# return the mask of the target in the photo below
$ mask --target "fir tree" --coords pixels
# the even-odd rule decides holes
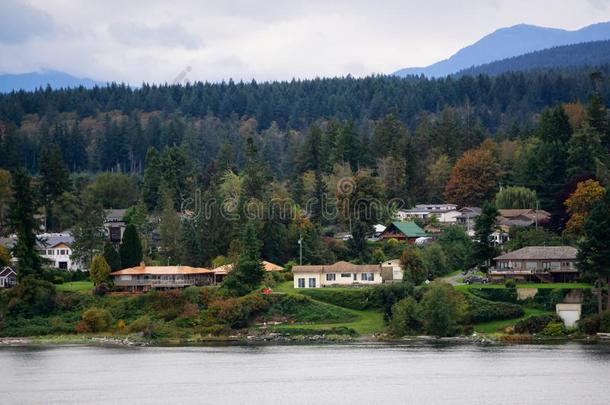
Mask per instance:
[[[474,259],[481,269],[487,270],[491,260],[497,255],[497,249],[491,240],[491,236],[494,230],[498,213],[495,205],[486,202],[482,208],[481,214],[477,217],[474,230],[475,230],[475,238],[477,242],[474,247],[473,256]]]
[[[104,245],[103,256],[107,263],[110,267],[112,271],[116,271],[122,269],[121,262],[121,258],[119,254],[111,243],[107,242]]]
[[[39,277],[42,273],[42,261],[36,250],[37,241],[36,236],[39,224],[34,218],[37,208],[37,204],[35,196],[32,190],[30,177],[24,168],[18,168],[13,175],[11,187],[13,196],[9,210],[9,225],[13,231],[17,236],[17,241],[13,249],[13,255],[18,261],[18,276],[21,281],[29,276],[34,277]]]
[[[257,238],[254,222],[248,222],[244,231],[241,242],[241,252],[233,269],[226,278],[224,282],[224,286],[235,295],[241,296],[246,294],[257,288],[262,281],[265,273],[260,257],[260,242]]]
[[[91,281],[97,286],[101,284],[107,280],[111,272],[111,268],[102,255],[95,255],[92,261],[91,266],[89,270]]]
[[[101,205],[97,203],[95,199],[85,193],[82,199],[83,200],[80,214],[72,230],[74,238],[74,242],[72,246],[73,254],[73,258],[88,267],[91,263],[95,254],[101,251],[104,242],[107,238],[104,229],[104,213]]]
[[[159,200],[159,188],[161,180],[161,174],[160,159],[158,153],[155,148],[150,148],[147,153],[145,161],[145,165],[142,189],[142,198],[146,205],[149,211],[153,211],[158,208]]]
[[[40,169],[41,195],[47,221],[47,228],[53,230],[57,229],[55,217],[53,217],[51,208],[53,204],[62,194],[70,189],[70,183],[69,172],[64,163],[62,155],[58,145],[51,145],[43,150],[40,162]]]
[[[134,267],[139,265],[143,258],[141,242],[136,227],[132,224],[128,224],[123,234],[122,241],[119,251],[122,266],[126,268]]]

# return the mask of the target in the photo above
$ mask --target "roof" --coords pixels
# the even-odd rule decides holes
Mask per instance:
[[[38,241],[37,245],[41,248],[52,248],[62,243],[69,246],[74,242],[74,238],[70,232],[66,232],[64,233],[55,233],[41,234],[37,236]]]
[[[113,272],[110,274],[111,276],[130,275],[184,275],[203,274],[214,273],[213,270],[205,268],[198,268],[186,266],[150,266],[140,265],[140,266],[128,268]]]
[[[126,213],[127,209],[105,209],[104,212],[106,222],[122,222]]]
[[[421,228],[413,221],[396,221],[391,224],[389,228],[393,226],[408,237],[423,237],[427,236],[426,232]]]
[[[10,275],[16,275],[16,271],[11,268],[12,267],[6,266],[0,270],[0,277],[6,277]]]
[[[299,265],[292,268],[293,273],[351,273],[374,272],[379,272],[382,267],[378,264],[374,264],[358,265],[343,261],[340,261],[331,265]]]
[[[266,261],[262,261],[263,266],[265,271],[269,272],[276,271],[280,271],[284,270],[284,268],[280,266],[270,262]],[[233,270],[233,263],[229,263],[215,268],[212,270],[217,274],[227,274],[231,271]]]
[[[572,260],[576,259],[577,253],[577,249],[570,246],[531,246],[529,247],[525,247],[502,255],[495,258],[495,260],[550,260],[554,259],[559,260]]]

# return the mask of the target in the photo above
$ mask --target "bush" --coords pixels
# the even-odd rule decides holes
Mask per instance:
[[[129,333],[142,333],[146,336],[150,335],[152,324],[151,320],[149,316],[142,316],[134,321],[129,325],[127,329]]]
[[[518,322],[514,327],[515,333],[522,334],[534,334],[542,332],[547,325],[552,322],[560,322],[561,320],[557,315],[553,314],[546,314],[544,315],[532,316]]]
[[[549,311],[555,311],[556,304],[562,303],[565,297],[569,290],[565,289],[539,289],[535,296],[524,301],[527,304],[531,304],[535,307]]]
[[[273,295],[267,298],[271,304],[265,315],[265,319],[287,318],[292,321],[299,322],[347,322],[354,319],[354,315],[349,311],[326,304],[314,301],[308,297],[297,295]]]
[[[222,323],[227,324],[232,328],[242,328],[246,326],[252,318],[268,308],[269,302],[262,297],[259,292],[253,292],[245,296],[237,298],[218,299],[210,303],[204,315],[204,323],[207,325]]]
[[[465,294],[467,305],[468,303],[468,308],[466,316],[469,322],[474,324],[488,322],[498,320],[512,319],[520,317],[524,315],[524,312],[520,305],[501,302],[497,302],[486,300],[470,294]]]
[[[198,305],[200,304],[200,288],[199,288],[195,286],[191,286],[187,287],[183,290],[182,295],[187,302]]]
[[[505,283],[504,282],[506,288],[511,289],[515,289],[516,287],[516,283],[514,279],[510,279],[510,278],[506,280]]]
[[[559,322],[551,322],[542,330],[541,334],[545,336],[552,337],[556,337],[565,336],[567,332],[563,323]]]
[[[8,311],[13,315],[18,315],[26,317],[49,314],[54,310],[55,306],[56,291],[54,286],[49,282],[28,277],[23,280],[14,288],[10,292],[10,299],[7,306]]]
[[[600,314],[591,315],[582,319],[578,321],[578,326],[579,330],[586,334],[593,335],[597,333],[610,333],[610,311],[606,310]]]
[[[110,327],[112,322],[112,318],[111,314],[107,310],[93,307],[87,310],[83,313],[82,317],[82,321],[77,325],[76,329],[78,333],[88,332],[92,332],[94,333],[107,331]]]
[[[146,295],[149,301],[149,311],[153,313],[157,317],[166,321],[170,321],[176,319],[183,312],[186,301],[185,297],[183,295],[181,290],[167,290],[169,291],[152,292]]]
[[[472,288],[468,290],[468,292],[480,298],[491,301],[495,301],[511,303],[517,303],[518,297],[516,289],[506,288],[508,289],[494,288]]]
[[[392,317],[389,324],[389,331],[391,335],[396,336],[413,335],[419,333],[422,328],[422,312],[421,308],[414,298],[408,297],[394,304],[392,308]]]

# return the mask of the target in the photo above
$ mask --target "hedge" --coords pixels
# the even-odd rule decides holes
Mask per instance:
[[[463,294],[465,295],[468,306],[466,317],[469,322],[474,324],[488,322],[498,320],[512,319],[520,317],[524,315],[523,309],[517,304],[490,301],[471,294]]]

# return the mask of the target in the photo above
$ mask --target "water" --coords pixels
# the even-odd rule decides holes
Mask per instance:
[[[178,348],[110,348],[75,346],[28,348],[0,348],[0,404],[236,404],[436,404],[523,404],[607,404],[610,391],[610,347],[572,344],[549,346],[533,346],[523,345],[499,347],[445,346],[371,345],[196,347]]]

